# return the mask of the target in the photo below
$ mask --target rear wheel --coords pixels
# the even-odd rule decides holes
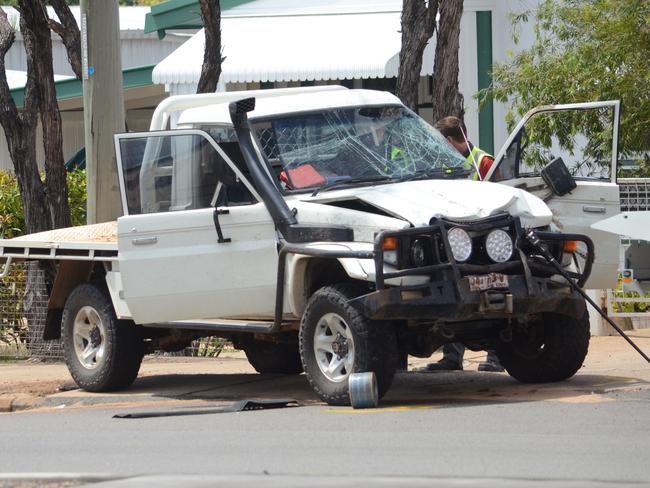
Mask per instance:
[[[244,345],[243,348],[249,362],[258,373],[267,374],[275,373],[280,374],[300,374],[303,370],[297,341],[288,343],[280,342],[276,343],[267,341],[252,340]]]
[[[515,328],[511,342],[500,344],[497,349],[497,354],[502,364],[509,374],[521,382],[532,383],[540,383],[560,381],[571,377],[580,369],[587,354],[590,336],[590,332],[588,315],[586,311],[581,319],[552,313],[542,314],[537,318]]]
[[[349,304],[349,300],[364,292],[356,285],[344,284],[320,288],[311,298],[304,313],[300,331],[300,351],[306,376],[311,386],[321,399],[332,405],[350,405],[349,395],[348,382],[350,373],[368,372],[372,371],[376,375],[379,399],[383,396],[391,385],[398,363],[397,341],[394,328],[390,322],[372,322],[368,320]]]
[[[82,284],[73,290],[65,304],[62,320],[62,339],[66,364],[76,384],[82,389],[95,392],[116,390],[128,387],[137,376],[144,353],[143,342],[134,324],[129,321],[118,320],[108,296],[93,284]]]

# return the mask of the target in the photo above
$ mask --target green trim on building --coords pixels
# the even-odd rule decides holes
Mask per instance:
[[[148,65],[146,66],[131,68],[123,70],[123,90],[145,86],[152,85],[152,72],[155,65]],[[62,100],[81,97],[83,96],[82,85],[82,81],[75,78],[55,81],[55,87],[57,96],[57,100]],[[24,87],[12,89],[10,93],[16,104],[20,108],[24,105]]]
[[[157,32],[160,40],[166,36],[166,30],[173,29],[198,29],[203,27],[203,23],[201,18],[200,7],[198,0],[168,0],[168,1],[152,6],[145,18],[144,33]],[[243,4],[250,2],[254,0],[220,0],[221,11],[223,12]]]
[[[489,87],[492,81],[491,72],[493,62],[492,51],[492,11],[478,11],[476,14],[477,36],[477,52],[478,86],[479,90]],[[488,101],[479,112],[479,147],[490,154],[494,154],[494,112],[493,101]]]

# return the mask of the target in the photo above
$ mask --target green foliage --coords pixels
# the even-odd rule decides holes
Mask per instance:
[[[14,176],[8,173],[0,171],[0,238],[12,238],[22,234],[25,228],[23,208],[17,182]]]
[[[529,18],[535,22],[535,41],[533,46],[514,56],[510,62],[493,66],[493,85],[479,94],[482,103],[491,98],[512,104],[512,109],[508,116],[509,125],[531,108],[537,105],[620,99],[622,103],[619,152],[624,157],[638,160],[650,175],[650,160],[642,154],[650,149],[650,20],[650,0],[542,0],[537,11],[524,13],[513,17],[516,32],[517,23]],[[599,148],[605,147],[603,117],[593,116],[573,120],[569,118],[558,127],[539,127],[540,131],[566,138],[578,132],[604,135],[584,152],[591,157],[600,158]]]
[[[614,302],[613,305],[614,311],[618,313],[635,313],[646,312],[650,310],[650,303],[618,303]],[[640,298],[641,296],[636,292],[626,292],[615,290],[614,295],[615,298]],[[650,293],[646,293],[643,298],[650,298]]]
[[[227,342],[226,339],[215,337],[204,337],[193,342],[191,350],[191,355],[197,357],[210,357],[215,358],[219,356]]]
[[[0,238],[12,238],[23,234],[25,228],[23,208],[17,182],[15,176],[9,173],[0,171]],[[67,180],[72,221],[74,225],[84,225],[86,221],[86,187],[85,170],[76,170],[67,174]]]
[[[86,225],[86,203],[87,199],[86,186],[86,175],[85,170],[78,169],[67,173],[68,199],[71,214],[71,218],[73,225]]]

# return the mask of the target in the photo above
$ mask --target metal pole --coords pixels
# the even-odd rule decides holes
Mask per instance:
[[[86,152],[87,204],[87,220],[89,224],[114,220],[122,214],[118,175],[113,143],[113,134],[125,131],[125,117],[122,81],[119,16],[119,6],[117,0],[80,0],[81,17],[82,57],[85,141]]]

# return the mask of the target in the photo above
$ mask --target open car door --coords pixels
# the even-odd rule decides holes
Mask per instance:
[[[595,259],[591,275],[584,288],[594,289],[615,288],[619,263],[619,236],[590,228],[592,224],[620,213],[619,191],[616,181],[620,101],[607,101],[561,105],[542,106],[529,111],[517,125],[496,157],[495,161],[485,179],[517,187],[528,191],[544,199],[554,213],[553,222],[561,232],[586,234],[595,242]],[[562,196],[556,195],[545,182],[540,171],[549,163],[560,156],[576,182],[576,188]],[[576,266],[581,267],[580,258],[576,258]]]

